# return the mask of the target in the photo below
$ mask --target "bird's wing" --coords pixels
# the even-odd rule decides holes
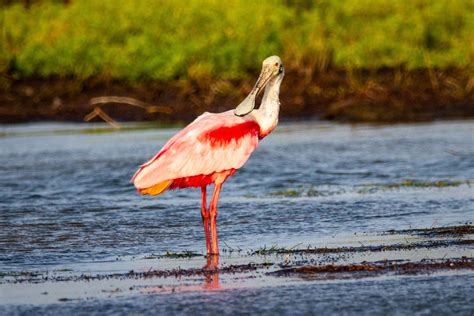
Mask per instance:
[[[258,144],[259,126],[256,121],[235,116],[231,111],[215,114],[207,113],[203,114],[167,142],[157,155],[141,166],[132,179],[137,189],[148,188],[160,183],[180,178],[211,174],[232,169],[239,169],[247,160]]]

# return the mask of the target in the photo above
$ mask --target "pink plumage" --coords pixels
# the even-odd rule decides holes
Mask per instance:
[[[258,123],[253,119],[235,116],[231,110],[223,113],[205,113],[199,117],[167,142],[157,155],[142,165],[132,178],[134,184],[138,191],[142,192],[146,189],[165,181],[171,181],[168,188],[202,187],[214,182],[213,175],[224,173],[228,173],[227,178],[236,170],[241,168],[258,145],[260,130]]]
[[[164,146],[152,159],[140,166],[139,170],[133,176],[132,181],[139,192],[143,194],[158,195],[169,189],[193,187],[201,187],[201,214],[206,240],[207,255],[218,255],[218,241],[216,225],[218,200],[221,188],[226,179],[243,166],[258,145],[260,139],[266,136],[274,129],[278,122],[280,85],[284,76],[284,69],[281,60],[278,56],[271,56],[264,60],[261,73],[254,87],[248,96],[239,104],[235,110],[221,113],[205,113],[199,117],[167,142]],[[266,89],[259,109],[255,109],[255,99],[263,89]],[[211,202],[208,208],[206,189],[210,184],[214,185]]]

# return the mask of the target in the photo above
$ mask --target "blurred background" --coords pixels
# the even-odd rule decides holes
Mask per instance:
[[[283,58],[287,75],[282,88],[282,117],[287,118],[318,118],[357,122],[397,122],[470,117],[474,116],[474,4],[473,0],[419,0],[403,1],[381,0],[326,1],[292,0],[281,1],[211,0],[169,1],[144,0],[114,1],[36,0],[4,1],[0,2],[1,45],[0,50],[0,122],[7,123],[43,120],[81,121],[100,104],[100,109],[113,120],[126,121],[141,120],[188,121],[205,111],[222,111],[234,108],[252,87],[264,58],[276,54]],[[116,97],[100,101],[94,98],[103,96]],[[93,113],[87,119],[101,120]]]

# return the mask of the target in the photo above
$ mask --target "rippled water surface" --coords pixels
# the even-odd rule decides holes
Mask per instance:
[[[347,125],[312,122],[281,124],[274,133],[262,141],[258,149],[244,167],[224,185],[220,203],[218,225],[221,248],[247,250],[275,244],[288,247],[299,244],[324,244],[334,239],[346,240],[355,233],[374,233],[388,230],[463,224],[474,220],[474,121],[389,126]],[[109,132],[101,126],[81,125],[33,124],[0,128],[0,253],[1,271],[48,270],[62,265],[81,264],[172,252],[191,251],[204,254],[205,248],[199,208],[200,192],[196,189],[169,192],[157,198],[138,196],[129,181],[138,166],[156,153],[178,129],[130,129],[120,132]],[[258,304],[256,300],[270,301],[281,296],[300,296],[303,302],[294,309],[308,312],[309,292],[319,297],[327,291],[334,294],[356,290],[367,295],[376,295],[377,287],[399,286],[405,291],[417,291],[409,279],[372,281],[373,287],[363,281],[317,287],[314,283],[252,290],[252,294],[241,292],[242,304]],[[461,300],[472,288],[472,275],[416,281],[427,294],[415,303],[423,307],[440,295],[445,298],[458,293]],[[198,292],[184,297],[191,302],[201,302],[207,294]],[[233,291],[212,295],[212,300],[222,301],[233,295]],[[134,302],[107,302],[107,304],[133,306]],[[454,292],[442,289],[441,285],[451,284]],[[148,298],[139,303],[141,309],[153,299]],[[401,298],[393,294],[389,302],[394,303]],[[431,285],[441,290],[432,290]]]

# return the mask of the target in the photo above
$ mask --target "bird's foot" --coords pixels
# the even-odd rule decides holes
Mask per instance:
[[[218,255],[212,255],[212,254],[207,256],[207,262],[205,266],[204,267],[205,270],[214,271],[215,271],[218,269],[219,257]]]

